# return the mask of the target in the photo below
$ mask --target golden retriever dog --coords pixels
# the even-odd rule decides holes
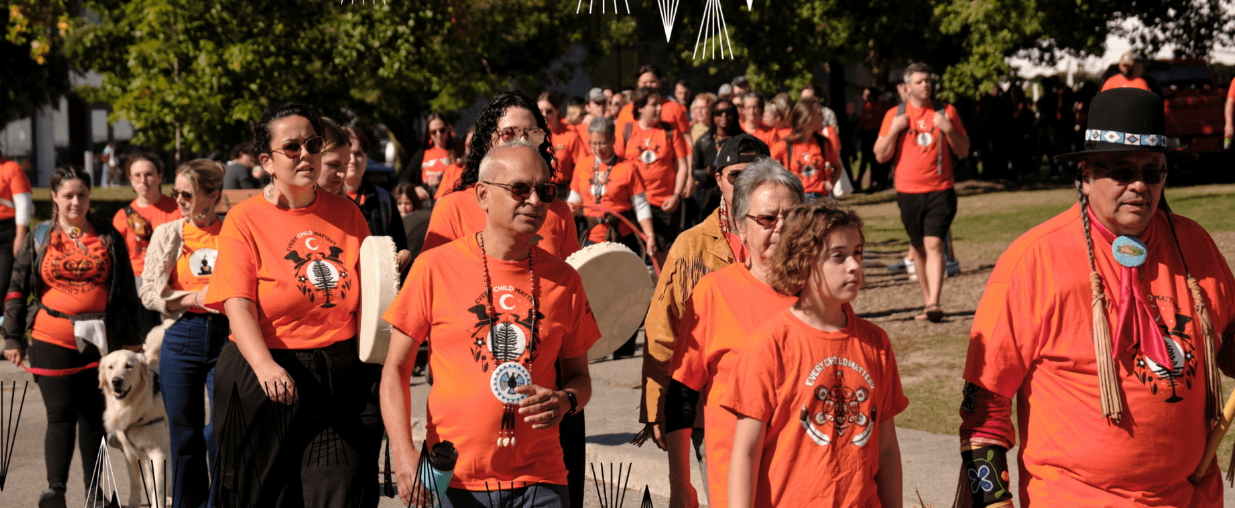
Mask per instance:
[[[127,462],[129,481],[129,494],[128,507],[138,507],[145,496],[154,507],[170,506],[152,492],[156,485],[158,494],[171,493],[167,478],[169,447],[169,430],[167,416],[161,394],[155,392],[152,372],[143,355],[125,349],[109,353],[99,361],[99,386],[105,395],[106,407],[103,417],[105,430],[119,442]]]

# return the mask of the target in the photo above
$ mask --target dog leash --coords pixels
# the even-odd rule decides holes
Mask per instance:
[[[96,361],[80,367],[61,369],[46,369],[42,368],[28,367],[21,365],[22,369],[34,375],[38,376],[57,377],[70,376],[92,368],[99,367],[99,362]]]

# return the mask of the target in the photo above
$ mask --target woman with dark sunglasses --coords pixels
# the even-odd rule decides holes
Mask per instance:
[[[214,212],[222,191],[225,171],[220,163],[206,159],[195,159],[177,168],[172,195],[183,218],[156,227],[147,253],[139,294],[145,308],[161,313],[163,323],[150,335],[161,334],[160,349],[145,353],[158,359],[163,402],[167,411],[170,437],[171,493],[176,507],[206,507],[209,490],[207,458],[217,455],[211,426],[203,423],[210,400],[203,400],[203,390],[213,392],[214,366],[230,329],[226,316],[204,307],[208,286],[216,264],[219,235],[223,220]]]
[[[358,500],[376,497],[376,460],[370,465],[364,450],[375,446],[360,414],[365,407],[368,378],[359,374],[356,345],[360,244],[371,233],[359,208],[345,197],[325,192],[315,185],[320,170],[323,124],[307,105],[290,103],[267,110],[254,129],[254,145],[263,168],[273,179],[263,192],[232,207],[218,239],[219,262],[215,268],[204,305],[227,314],[232,340],[223,346],[216,364],[213,423],[218,449],[213,494],[222,506],[354,506]]]
[[[475,131],[462,174],[455,185],[455,191],[442,197],[435,206],[423,246],[422,252],[484,229],[486,219],[473,187],[478,181],[480,162],[491,148],[521,139],[537,148],[538,154],[549,164],[553,180],[557,181],[553,151],[552,138],[548,136],[547,123],[538,106],[530,98],[518,91],[508,91],[497,94],[484,108],[474,124]],[[563,260],[579,249],[578,235],[570,209],[563,200],[553,199],[548,208],[549,214],[539,232],[536,245]]]
[[[715,180],[709,176],[715,171],[715,160],[723,143],[732,137],[742,133],[738,120],[738,111],[731,101],[723,98],[713,103],[710,109],[710,128],[695,141],[692,164],[692,175],[698,186],[697,196],[700,207],[699,216],[696,222],[701,222],[719,206],[721,197]]]

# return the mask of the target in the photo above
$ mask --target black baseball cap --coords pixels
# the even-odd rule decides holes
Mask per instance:
[[[724,141],[718,154],[714,166],[714,171],[718,172],[730,165],[741,163],[749,163],[761,158],[770,156],[770,151],[766,143],[752,135],[743,133]]]

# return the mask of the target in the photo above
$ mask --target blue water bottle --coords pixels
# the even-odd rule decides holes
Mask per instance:
[[[458,452],[450,441],[443,441],[433,446],[430,453],[426,457],[426,467],[421,467],[421,481],[427,486],[433,486],[438,500],[444,498],[451,479],[458,456]]]

